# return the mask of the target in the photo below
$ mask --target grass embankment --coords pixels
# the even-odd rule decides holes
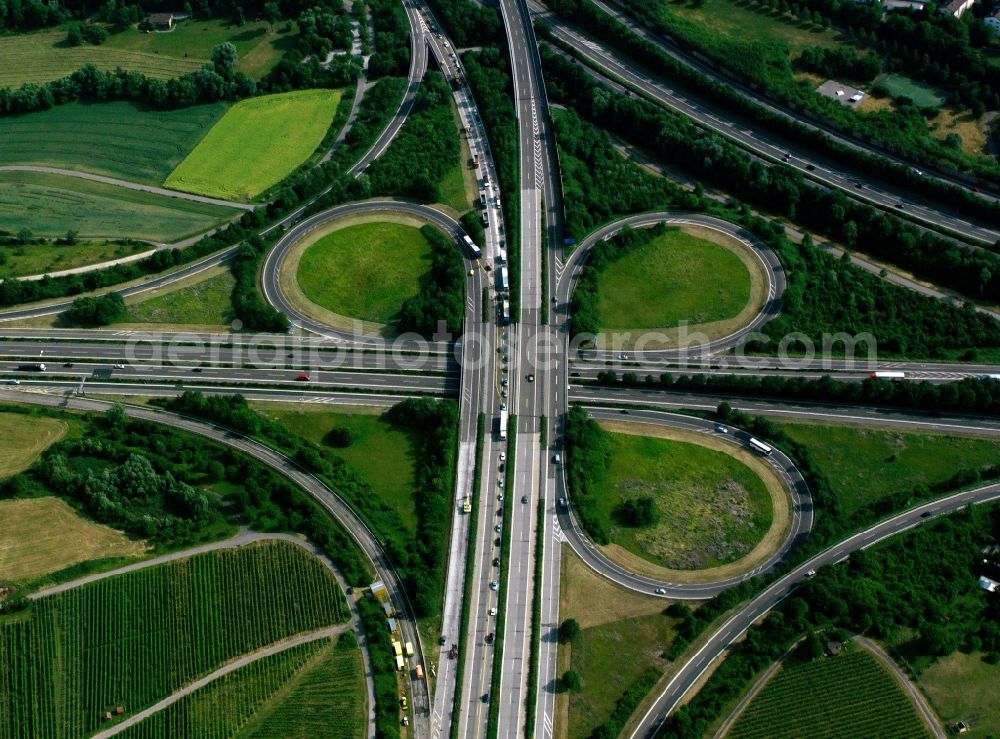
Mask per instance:
[[[1000,666],[982,661],[984,656],[981,652],[968,653],[956,652],[939,660],[920,673],[918,684],[945,725],[964,720],[970,726],[969,739],[979,739],[1000,734],[1000,706],[997,701],[997,683],[1000,678]]]
[[[307,247],[298,263],[296,278],[306,298],[320,307],[339,315],[386,325],[394,320],[403,304],[421,292],[421,283],[431,263],[431,245],[416,226],[380,220],[337,228]]]
[[[121,243],[103,242],[68,244],[49,243],[12,246],[0,246],[0,279],[47,274],[55,272],[117,259],[140,253],[148,252],[152,247],[144,243]]]
[[[581,692],[563,693],[556,701],[557,715],[552,719],[555,725],[564,727],[563,736],[572,737],[588,736],[610,719],[625,691],[651,670],[661,674],[669,663],[662,655],[672,641],[677,620],[662,614],[669,602],[619,587],[591,570],[567,546],[563,546],[561,559],[560,600],[560,620],[575,619],[582,629],[573,644],[559,647],[558,675],[572,668],[581,678]]]
[[[682,230],[670,230],[606,267],[599,278],[598,305],[603,330],[673,328],[683,321],[693,324],[702,324],[734,318],[747,306],[751,296],[751,273],[735,251]]]
[[[228,326],[233,317],[231,296],[235,281],[228,269],[220,268],[217,274],[181,288],[159,294],[128,306],[125,323]]]
[[[114,101],[97,104],[75,102],[24,115],[0,117],[0,165],[37,165],[84,171],[147,184],[159,185],[195,146],[202,137],[225,113],[227,104],[217,103],[167,111],[145,109],[129,101]]]
[[[288,542],[272,542],[231,550],[222,550],[92,583],[36,601],[28,611],[0,621],[0,733],[17,736],[89,735],[102,725],[102,712],[119,705],[134,713],[233,658],[293,635],[348,620],[348,605],[332,573],[312,555]],[[123,670],[122,665],[140,666],[133,670]]]
[[[318,445],[328,454],[341,458],[357,470],[387,504],[395,510],[410,529],[415,531],[417,526],[416,507],[413,493],[416,482],[416,470],[415,457],[419,434],[416,430],[400,427],[383,418],[378,408],[350,407],[335,411],[323,408],[281,407],[276,408],[271,404],[261,404],[259,412],[279,423],[293,433]],[[349,432],[351,443],[346,447],[337,447],[331,443],[331,433],[335,428]]]
[[[220,20],[186,20],[178,22],[174,30],[168,33],[144,33],[135,28],[112,34],[99,46],[84,45],[71,47],[65,45],[66,30],[55,30],[8,36],[0,46],[0,87],[18,87],[25,82],[42,83],[64,77],[90,62],[103,70],[113,71],[118,67],[159,79],[173,78],[198,70],[202,65],[211,61],[211,49],[214,45],[228,41],[236,45],[240,58],[238,69],[253,77],[260,78],[272,68],[284,50],[290,47],[291,34],[283,35],[268,31],[268,24],[262,20],[239,26]]]
[[[595,510],[606,526],[612,542],[637,555],[666,567],[677,569],[702,569],[734,561],[749,553],[769,529],[773,517],[771,497],[761,478],[747,466],[724,452],[681,441],[620,433],[610,434],[610,463],[595,487],[598,494]],[[623,516],[622,507],[628,500],[651,497],[656,511],[656,522],[647,526],[631,526]]]
[[[74,229],[81,238],[132,238],[169,243],[203,232],[238,215],[240,211],[230,208],[183,200],[65,176],[33,172],[0,172],[0,229],[15,233],[27,227],[36,236],[59,237]]]
[[[0,412],[0,438],[4,439],[0,451],[0,478],[9,477],[29,468],[37,460],[44,450],[64,436],[69,430],[69,424],[61,420],[39,416],[27,416],[16,413]]]
[[[0,564],[0,581],[20,581],[39,577],[90,560],[138,556],[147,549],[142,542],[130,539],[120,532],[82,517],[64,501],[53,497],[0,501]]]
[[[317,640],[265,657],[220,678],[123,732],[122,739],[144,739],[155,736],[183,736],[202,735],[254,737],[282,737],[286,739],[360,739],[364,738],[366,694],[361,656],[355,639],[345,634],[338,638]]]
[[[203,63],[210,63],[212,47],[228,41],[236,47],[239,59],[237,70],[258,79],[264,76],[277,62],[294,39],[294,34],[280,32],[281,23],[275,32],[266,21],[254,21],[239,25],[220,19],[198,20],[189,19],[176,22],[174,30],[167,33],[145,33],[133,27],[111,35],[99,48],[151,54],[161,58],[186,59],[195,59]]]
[[[785,665],[750,703],[726,736],[735,739],[766,737],[773,739],[791,739],[804,736],[815,737],[872,736],[902,738],[930,736],[911,701],[892,675],[869,652],[850,646],[841,655]]]
[[[927,433],[909,433],[886,429],[782,422],[779,427],[793,440],[808,446],[815,463],[826,476],[844,514],[848,515],[865,506],[893,494],[909,490],[918,485],[932,486],[946,482],[958,471],[966,469],[980,469],[997,462],[1000,457],[1000,442],[988,439]]]
[[[340,90],[300,90],[299,91],[246,99],[232,106],[166,180],[165,185],[174,189],[228,199],[243,200],[253,199],[288,176],[311,155],[324,138],[336,112],[341,96]]]

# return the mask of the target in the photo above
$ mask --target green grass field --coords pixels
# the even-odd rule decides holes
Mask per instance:
[[[27,612],[0,619],[0,736],[87,736],[101,726],[101,712],[122,704],[132,713],[168,695],[182,685],[237,656],[261,648],[287,636],[347,620],[350,610],[333,574],[314,557],[297,546],[281,541],[230,550],[223,550],[108,579],[39,600]]]
[[[676,620],[659,613],[626,619],[582,629],[571,650],[571,668],[581,676],[581,691],[569,695],[568,737],[585,737],[609,718],[624,690],[639,679],[647,669],[653,668],[662,672],[669,663],[662,655],[674,638]]]
[[[460,142],[461,155],[458,162],[450,169],[446,173],[439,184],[439,194],[440,202],[462,215],[471,208],[469,187],[475,188],[475,176],[468,166],[469,153],[464,137],[464,130],[460,130],[460,120],[452,101],[451,105],[454,122],[454,135]]]
[[[1000,666],[988,664],[982,660],[984,654],[977,652],[967,654],[957,651],[946,657],[941,658],[921,672],[918,684],[943,722],[949,724],[963,720],[970,724],[970,733],[963,735],[971,739],[980,739],[1000,734],[1000,706],[997,701],[997,685],[1000,680]]]
[[[726,736],[730,739],[750,739],[759,737],[773,739],[869,737],[894,738],[928,737],[929,733],[909,698],[895,680],[869,652],[857,649],[837,656],[786,665],[751,702]]]
[[[212,47],[228,41],[235,45],[240,60],[237,68],[252,77],[260,78],[272,68],[293,39],[293,33],[281,34],[269,31],[269,24],[264,21],[249,22],[240,27],[221,19],[201,20],[188,19],[177,22],[173,31],[162,33],[145,33],[135,28],[130,28],[110,36],[99,48],[141,53],[176,59],[194,59],[204,63],[210,62]]]
[[[122,732],[123,739],[152,739],[162,737],[197,736],[281,737],[285,739],[360,739],[364,737],[366,695],[361,655],[357,647],[346,649],[337,646],[330,640],[317,640],[258,660],[213,682],[142,722]]]
[[[183,288],[171,291],[128,306],[127,317],[123,322],[136,323],[171,324],[194,324],[220,326],[228,326],[232,318],[231,296],[235,281],[231,273],[227,271]]]
[[[608,527],[612,542],[641,557],[667,567],[681,569],[700,569],[734,561],[749,552],[768,530],[772,519],[770,495],[761,479],[750,469],[727,454],[689,443],[652,437],[613,433],[611,460],[606,474],[599,482],[597,511]],[[659,520],[650,527],[635,528],[619,523],[615,510],[623,501],[642,496],[653,497]]]
[[[15,277],[52,273],[58,271],[112,260],[147,251],[151,248],[148,244],[117,244],[109,242],[95,242],[70,245],[59,245],[51,243],[11,246],[0,246],[0,279]]]
[[[299,91],[246,99],[232,106],[166,180],[166,186],[174,189],[228,199],[245,200],[254,198],[289,175],[311,155],[324,138],[336,111],[341,95],[339,90],[300,90]]]
[[[602,330],[671,328],[686,320],[694,325],[735,317],[750,302],[751,278],[748,270],[738,256],[721,246],[679,230],[666,233],[608,266],[599,276],[598,307]]]
[[[98,104],[72,103],[21,116],[0,117],[0,165],[22,164],[48,166],[89,172],[147,184],[160,185],[206,133],[225,113],[227,106],[222,103],[195,106],[181,110],[161,111],[143,109],[130,102],[118,101]]]
[[[87,63],[92,63],[102,69],[113,71],[117,67],[132,71],[139,71],[152,78],[167,79],[196,71],[205,61],[201,59],[169,57],[145,52],[113,48],[109,43],[99,46],[84,45],[77,47],[62,47],[67,32],[58,30],[6,36],[0,44],[0,87],[18,87],[24,83],[44,83],[70,74]]]
[[[1000,462],[1000,442],[963,436],[907,433],[883,429],[787,423],[783,422],[780,427],[793,439],[808,446],[820,470],[826,474],[845,514],[849,515],[861,507],[896,492],[906,491],[919,484],[930,485],[946,481],[956,472],[964,468],[979,468]]]
[[[291,432],[322,446],[328,454],[342,458],[358,471],[379,495],[381,499],[399,513],[408,527],[415,532],[417,524],[414,499],[416,434],[413,430],[399,428],[367,409],[361,408],[353,412],[285,408],[275,409],[271,403],[260,406],[261,412],[279,422]],[[335,448],[324,442],[332,428],[346,428],[352,433],[352,444],[346,448]]]
[[[188,201],[65,176],[31,172],[0,172],[0,230],[15,233],[26,227],[36,236],[60,237],[70,230],[76,230],[81,238],[133,238],[170,243],[205,231],[239,214],[234,209]]]
[[[838,44],[836,32],[803,22],[788,15],[784,16],[769,8],[732,0],[705,0],[701,2],[667,2],[662,3],[665,12],[673,14],[711,30],[713,34],[728,39],[749,42],[784,45],[795,57],[804,48],[810,46],[832,47]]]
[[[3,439],[3,443],[0,447],[0,480],[9,477],[29,468],[47,448],[65,435],[68,430],[68,424],[63,421],[42,416],[28,417],[19,413],[0,412],[0,435]]]
[[[429,243],[416,227],[389,222],[371,222],[341,228],[326,235],[305,250],[298,265],[297,280],[303,292],[310,301],[337,314],[379,323],[390,323],[404,302],[420,292],[422,276],[428,271],[431,260]]]
[[[942,91],[928,84],[920,82],[899,74],[891,73],[879,77],[877,81],[887,88],[893,97],[905,96],[910,98],[918,107],[939,107],[944,104],[946,96]]]

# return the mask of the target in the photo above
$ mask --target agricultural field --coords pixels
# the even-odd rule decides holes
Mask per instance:
[[[397,511],[410,529],[416,532],[417,524],[416,511],[413,492],[416,484],[415,458],[418,433],[411,429],[401,428],[382,418],[379,410],[363,407],[351,408],[338,412],[306,406],[283,406],[276,408],[272,402],[256,406],[261,413],[278,422],[291,432],[317,444],[329,455],[340,457],[350,464],[377,493],[383,501]],[[330,433],[335,428],[350,431],[351,445],[341,448],[330,444]]]
[[[64,501],[53,497],[0,500],[0,521],[4,522],[0,530],[0,581],[20,581],[38,577],[85,561],[110,558],[135,557],[147,551],[143,542],[130,539],[122,533],[84,518]]]
[[[150,251],[151,246],[145,243],[113,242],[100,242],[69,244],[46,243],[12,246],[0,246],[0,279],[48,274],[63,270],[100,263]]]
[[[20,116],[0,117],[0,165],[38,165],[89,172],[145,184],[160,185],[226,111],[227,104],[215,103],[168,111],[146,109],[126,100],[91,104],[76,102]]]
[[[100,48],[156,55],[158,57],[178,59],[193,59],[203,63],[210,62],[212,47],[229,41],[236,47],[239,59],[237,69],[257,79],[263,77],[277,62],[293,40],[294,34],[272,31],[266,21],[248,22],[241,26],[220,19],[200,20],[188,19],[177,22],[174,30],[164,33],[145,33],[133,27],[110,35]]]
[[[170,243],[209,230],[241,213],[231,208],[183,200],[72,177],[36,172],[0,172],[0,230],[15,233],[27,227],[35,236],[60,237],[72,229],[82,238],[131,238]]]
[[[231,294],[236,282],[230,271],[223,267],[210,277],[177,289],[170,290],[127,306],[125,323],[228,326],[232,318]]]
[[[805,736],[817,739],[878,736],[886,739],[928,737],[929,733],[911,701],[900,686],[874,656],[859,648],[834,657],[827,657],[808,662],[786,664],[752,701],[727,734],[730,739],[765,737],[769,739],[792,739]]]
[[[43,83],[66,76],[90,62],[102,69],[113,71],[117,67],[143,73],[151,78],[166,79],[180,76],[198,70],[206,60],[191,58],[177,58],[140,51],[114,48],[109,41],[100,46],[83,45],[78,47],[63,46],[67,31],[57,30],[5,36],[0,47],[0,87],[19,87],[25,83]]]
[[[242,100],[231,107],[165,181],[165,186],[173,189],[232,200],[251,200],[281,181],[309,158],[324,138],[335,115],[342,91],[321,89],[297,91]]]
[[[7,478],[28,468],[41,456],[42,452],[65,435],[69,429],[69,425],[61,420],[40,416],[26,416],[20,413],[0,412],[0,436],[3,440],[0,450],[0,479]]]
[[[598,308],[602,331],[673,328],[683,321],[693,324],[704,324],[732,319],[741,313],[751,300],[752,276],[740,255],[725,247],[681,230],[671,230],[609,265],[600,273],[598,288]]]
[[[844,514],[849,516],[860,508],[895,493],[907,491],[918,485],[931,486],[945,482],[962,469],[977,469],[1000,463],[1000,442],[980,438],[921,433],[908,433],[885,429],[781,422],[780,426],[790,438],[808,446],[815,462],[828,479]]]
[[[610,462],[601,480],[595,480],[597,495],[595,511],[609,531],[611,542],[642,558],[668,568],[690,570],[712,567],[734,561],[749,553],[768,531],[772,520],[772,502],[767,487],[754,471],[727,453],[684,441],[612,432]],[[623,503],[639,498],[652,498],[656,518],[651,525],[636,526],[627,522],[622,514]]]
[[[430,244],[417,227],[386,221],[378,221],[345,226],[332,231],[307,247],[299,261],[296,276],[298,284],[307,299],[323,308],[340,315],[381,324],[391,323],[404,302],[420,292],[422,279],[431,264]]]
[[[360,739],[364,737],[366,695],[361,654],[354,641],[335,643],[327,638],[294,647],[256,661],[211,683],[122,733],[123,739],[147,739],[198,734],[204,736],[281,737],[285,739]]]
[[[958,651],[939,659],[920,673],[918,684],[941,719],[948,725],[963,720],[971,727],[967,739],[982,739],[1000,734],[1000,706],[997,702],[997,685],[1000,678],[1000,665],[986,663],[981,652],[965,653]]]
[[[271,542],[232,550],[222,550],[99,581],[38,600],[25,612],[0,619],[0,736],[83,736],[100,728],[104,710],[124,706],[127,714],[149,705],[236,656],[253,651],[291,635],[346,621],[350,610],[333,574],[313,556],[291,543]]]

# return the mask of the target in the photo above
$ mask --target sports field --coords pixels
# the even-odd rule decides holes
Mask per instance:
[[[0,622],[0,736],[90,736],[102,723],[102,711],[122,705],[129,714],[157,701],[200,675],[206,674],[235,657],[251,652],[289,636],[348,620],[347,602],[333,574],[311,554],[288,542],[271,542],[234,549],[226,549],[106,579],[38,600],[24,617]]]
[[[903,75],[892,73],[879,77],[876,82],[887,88],[893,97],[908,97],[919,107],[939,107],[944,104],[946,97],[942,91],[928,84],[917,81]]]
[[[131,540],[122,533],[106,526],[95,523],[81,516],[63,500],[53,497],[0,500],[0,567],[0,581],[31,579],[87,560],[135,556],[145,551],[143,542]]]
[[[334,117],[341,95],[338,90],[304,90],[243,100],[230,108],[166,180],[165,185],[174,189],[228,199],[251,200],[289,175],[311,155],[323,139]]]
[[[726,453],[694,444],[668,439],[614,432],[611,436],[611,460],[603,478],[595,481],[599,498],[596,510],[604,521],[613,543],[649,561],[673,569],[701,569],[731,562],[747,554],[763,537],[770,527],[773,515],[771,497],[765,485],[755,472]],[[622,518],[621,506],[626,501],[644,497],[653,498],[656,514],[655,523],[645,526],[631,526]]]
[[[978,469],[1000,462],[1000,442],[966,436],[950,436],[939,434],[906,433],[888,429],[796,423],[781,423],[782,429],[794,440],[807,445],[818,467],[827,477],[845,515],[849,515],[863,506],[891,495],[908,491],[917,485],[933,485],[944,482],[963,469]]]
[[[117,101],[98,104],[72,103],[21,116],[0,117],[0,165],[25,164],[85,171],[140,183],[159,185],[196,145],[205,134],[225,113],[227,106],[222,103],[195,106],[179,110],[163,111],[141,108],[130,102]]]
[[[207,230],[241,213],[231,208],[193,202],[65,176],[31,172],[0,172],[0,229],[15,233],[27,227],[36,236],[60,237],[70,230],[76,230],[81,238],[132,238],[170,243]]]
[[[838,656],[786,664],[751,702],[726,736],[730,739],[791,739],[800,737],[831,738],[852,737],[921,738],[930,736],[910,699],[886,669],[867,651],[858,649]]]
[[[421,278],[429,269],[431,258],[429,243],[415,226],[384,221],[378,221],[346,226],[333,231],[309,246],[302,255],[297,268],[297,281],[307,299],[321,307],[340,315],[383,324],[390,323],[406,300],[418,294],[421,288]]]
[[[681,230],[671,230],[609,265],[599,276],[598,307],[602,330],[674,328],[683,320],[693,324],[701,324],[730,319],[738,315],[749,303],[751,296],[751,274],[739,256],[725,247]]]
[[[145,52],[114,48],[109,42],[99,46],[85,44],[75,48],[61,45],[66,36],[66,31],[43,31],[34,33],[6,36],[0,44],[0,87],[18,87],[24,83],[42,83],[57,79],[72,73],[87,63],[92,63],[102,69],[112,71],[117,67],[143,73],[151,78],[167,79],[195,71],[201,67],[205,60],[196,58],[176,58]]]

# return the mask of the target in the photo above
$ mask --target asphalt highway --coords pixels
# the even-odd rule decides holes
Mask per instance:
[[[770,161],[783,164],[799,171],[806,177],[829,187],[840,189],[850,197],[861,200],[935,229],[943,229],[986,244],[994,244],[1000,237],[1000,231],[996,227],[977,224],[955,212],[939,208],[898,188],[873,182],[867,177],[851,172],[841,163],[824,159],[809,152],[797,151],[795,145],[772,133],[755,128],[749,123],[731,121],[721,109],[708,101],[686,92],[682,94],[674,91],[648,71],[631,62],[625,62],[614,52],[582,35],[563,20],[533,0],[531,6],[536,15],[551,24],[554,36],[569,45],[579,54],[612,76],[669,108],[720,134]],[[669,53],[677,55],[657,39],[657,43]]]

